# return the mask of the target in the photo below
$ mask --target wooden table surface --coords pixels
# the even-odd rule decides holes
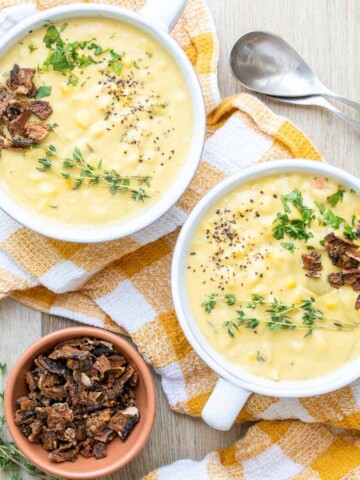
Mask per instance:
[[[360,39],[357,27],[360,23],[360,0],[208,0],[220,36],[221,52],[219,82],[222,95],[227,96],[239,92],[241,88],[231,75],[228,64],[229,53],[234,40],[241,34],[255,29],[272,31],[282,36],[301,53],[325,84],[351,98],[360,100],[358,88],[360,76]],[[206,426],[202,421],[173,413],[170,409],[162,390],[159,378],[155,378],[157,390],[157,416],[152,436],[141,454],[126,468],[108,478],[119,480],[137,480],[151,470],[182,458],[200,459],[213,449],[226,447],[243,435],[244,426],[235,426],[229,433],[218,432]],[[330,164],[342,167],[354,174],[358,173],[360,145],[360,135],[331,114],[320,109],[295,107],[271,102],[266,102],[274,111],[287,117],[305,131],[318,147]],[[76,324],[68,320],[39,313],[7,299],[0,302],[0,361],[6,361],[10,368],[20,354],[30,345],[44,334]],[[360,120],[360,113],[351,113]],[[339,105],[345,112],[351,112]]]

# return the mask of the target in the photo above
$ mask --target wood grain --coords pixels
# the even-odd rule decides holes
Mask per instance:
[[[223,96],[231,95],[243,90],[229,72],[228,59],[232,44],[241,33],[253,30],[269,30],[282,36],[301,53],[325,84],[355,100],[360,100],[360,94],[357,89],[360,76],[359,46],[360,38],[356,28],[360,23],[360,2],[356,0],[264,0],[208,0],[219,33],[221,49],[219,84]],[[150,470],[182,458],[200,459],[214,448],[224,448],[242,435],[245,427],[235,426],[230,432],[222,433],[211,429],[199,420],[172,413],[162,391],[159,378],[154,374],[157,391],[157,416],[153,433],[143,452],[128,467],[108,478],[119,480],[138,480]],[[346,169],[352,173],[358,174],[358,153],[360,149],[360,135],[329,113],[318,109],[289,106],[269,101],[265,101],[274,111],[289,118],[296,124],[313,140],[329,163]],[[49,332],[76,324],[70,321],[43,314],[40,326],[40,314],[7,300],[0,303],[0,321],[1,331],[0,342],[1,360],[6,359],[11,365],[20,353],[37,338]],[[351,111],[338,104],[340,108],[360,120],[360,113]]]

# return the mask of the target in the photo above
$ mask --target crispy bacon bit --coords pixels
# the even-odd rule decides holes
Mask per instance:
[[[93,367],[94,368],[100,372],[102,374],[106,373],[109,369],[110,371],[111,366],[110,362],[106,356],[103,355],[99,357],[94,364]]]
[[[29,371],[29,372],[26,373],[25,379],[28,386],[31,392],[35,390],[37,386],[37,381],[36,383],[35,377],[33,373]]]
[[[5,113],[4,115],[4,119],[11,121],[15,119],[19,116],[24,112],[28,110],[29,110],[29,102],[16,100],[17,99],[11,99],[9,103]]]
[[[360,252],[355,252],[351,250],[350,250],[346,252],[346,255],[352,259],[358,261],[356,262],[360,262]]]
[[[106,448],[106,444],[99,441],[95,443],[92,449],[92,455],[97,459],[101,459],[106,457],[107,455]]]
[[[126,359],[115,351],[112,345],[98,340],[85,337],[61,343],[48,355],[39,355],[35,360],[33,370],[26,373],[26,381],[29,388],[29,395],[18,399],[15,421],[24,435],[32,442],[40,443],[45,450],[49,452],[49,458],[55,462],[75,461],[79,454],[85,458],[93,457],[99,459],[106,457],[106,445],[119,436],[121,440],[125,441],[139,420],[140,415],[135,405],[135,388],[138,382],[138,373],[128,364]]]
[[[321,278],[321,272],[317,271],[310,271],[304,275],[307,277],[312,278]]]
[[[330,273],[328,276],[328,280],[331,286],[338,289],[339,288],[344,285],[344,281],[343,274],[342,272],[333,272],[335,273]]]
[[[125,441],[133,429],[136,424],[139,420],[139,415],[138,411],[136,407],[130,407],[125,410],[121,412],[116,413],[111,419],[108,425],[110,429],[116,431],[120,437],[122,441]]]
[[[28,120],[31,115],[31,112],[27,111],[23,111],[18,117],[11,121],[9,125],[8,124],[8,129],[12,137],[16,134],[23,136],[27,136],[26,131],[26,127]]]
[[[16,93],[21,95],[25,95],[29,97],[33,97],[37,94],[37,89],[33,82],[33,78],[36,72],[36,70],[32,68],[21,68],[16,63],[10,73],[10,78],[7,82],[8,87]]]
[[[359,294],[356,300],[355,307],[356,310],[359,310],[360,308],[360,294]]]
[[[53,360],[64,359],[70,359],[83,360],[91,356],[91,354],[87,351],[79,350],[67,345],[63,345],[60,349],[56,349],[47,357]]]
[[[359,248],[360,247],[356,244],[346,239],[341,238],[336,236],[332,231],[331,233],[325,236],[325,242],[326,246],[328,245],[332,245],[340,248],[345,250],[346,251],[350,249],[354,249],[355,250]]]
[[[42,432],[40,439],[43,445],[43,448],[48,451],[52,451],[56,449],[58,444],[57,436],[56,432],[45,427],[43,427]]]
[[[76,460],[78,455],[78,448],[74,447],[73,446],[72,444],[68,444],[60,447],[49,454],[49,458],[53,461],[57,463],[61,463],[66,461],[70,461],[72,462]]]
[[[321,254],[315,251],[310,254],[302,254],[302,256],[303,268],[312,272],[318,272],[322,270],[321,258]],[[310,276],[309,273],[308,276]],[[314,276],[316,275],[311,275]]]
[[[20,138],[15,138],[11,141],[12,142],[4,147],[4,148],[15,149],[23,149],[28,148],[33,145],[33,140],[32,140],[29,138],[24,138],[18,137]]]
[[[37,90],[32,80],[36,70],[29,68],[22,68],[15,64],[10,73],[10,78],[7,82],[7,86],[12,90],[8,90],[4,85],[0,84],[0,151],[3,149],[25,149],[30,147],[35,143],[41,142],[47,135],[51,126],[36,122],[28,122],[32,113],[42,120],[47,119],[52,112],[52,109],[48,102],[41,100],[26,101],[17,99],[17,95],[25,95],[29,97],[35,97]],[[9,139],[6,133],[5,126],[13,139]],[[16,134],[20,136],[15,138]]]
[[[14,93],[9,91],[4,85],[0,84],[0,118],[4,115],[8,108],[11,101],[15,98],[15,94]]]
[[[353,255],[354,250],[358,249],[359,246],[348,240],[340,238],[335,236],[334,233],[329,233],[325,238],[325,246],[328,252],[330,258],[333,264],[341,268],[348,269],[356,268],[359,264],[358,260],[355,259]]]
[[[52,113],[53,111],[51,107],[47,101],[40,100],[36,100],[32,102],[30,102],[30,109],[32,113],[42,120],[46,120]]]
[[[50,128],[49,125],[43,124],[36,122],[30,122],[25,125],[25,135],[29,138],[38,143],[42,141],[48,134],[50,132]]]
[[[334,233],[329,233],[325,238],[325,246],[328,252],[328,254],[333,264],[341,268],[341,272],[336,272],[329,274],[328,278],[329,284],[335,288],[339,288],[345,285],[351,286],[354,291],[360,291],[360,272],[359,268],[360,262],[360,252],[358,252],[359,245],[356,244],[348,240],[335,236]],[[357,310],[360,301],[359,296],[355,303],[355,307]]]

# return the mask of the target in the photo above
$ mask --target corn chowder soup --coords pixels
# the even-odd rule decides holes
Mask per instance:
[[[0,90],[1,138],[0,185],[16,202],[35,213],[66,224],[94,225],[129,219],[158,201],[174,182],[187,157],[192,135],[192,112],[190,95],[182,74],[172,57],[158,42],[135,27],[109,19],[84,18],[48,25],[29,33],[1,59]]]
[[[189,253],[187,269],[187,289],[190,308],[200,330],[214,349],[228,361],[252,374],[275,380],[305,380],[320,376],[337,369],[360,355],[360,248],[360,199],[355,193],[329,179],[300,174],[264,178],[245,184],[226,196],[207,213],[196,233]]]

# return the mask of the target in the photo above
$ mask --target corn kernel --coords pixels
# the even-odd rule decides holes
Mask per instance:
[[[61,86],[61,90],[64,95],[68,95],[69,94],[73,91],[74,87],[72,84],[66,85],[68,84],[65,84]]]
[[[255,351],[253,351],[248,354],[248,359],[249,361],[253,361],[257,359],[257,352]]]
[[[101,110],[105,110],[106,109],[111,105],[112,101],[112,97],[109,95],[102,95],[98,100],[98,104]]]
[[[175,92],[174,93],[174,97],[175,101],[180,102],[184,101],[185,99],[185,94],[183,90],[180,89]]]
[[[43,198],[38,201],[38,209],[41,211],[43,211],[48,208],[49,204],[49,200],[47,198]]]
[[[286,288],[288,288],[290,290],[294,289],[297,285],[297,283],[293,278],[289,278],[286,284]]]
[[[56,193],[56,187],[52,184],[48,182],[43,182],[38,186],[38,190],[42,193],[48,194],[52,194]]]
[[[157,69],[160,71],[165,71],[167,68],[167,64],[166,62],[161,60],[162,61],[157,62]]]
[[[82,128],[87,128],[90,124],[91,119],[89,114],[88,110],[84,109],[81,109],[77,111],[75,115],[75,120],[78,126],[79,126]]]
[[[319,346],[325,346],[326,343],[324,338],[323,333],[318,330],[314,330],[312,335],[313,337],[316,341]]]
[[[339,303],[335,300],[333,299],[329,299],[325,301],[325,305],[328,310],[332,310],[336,308],[338,304]]]
[[[265,297],[267,295],[268,291],[268,289],[262,284],[258,284],[254,287],[253,292],[253,294],[259,295]]]
[[[106,130],[106,126],[105,122],[101,121],[95,123],[89,128],[91,138],[96,139],[102,136]]]
[[[299,341],[294,341],[296,340],[292,341],[291,340],[290,346],[291,350],[295,352],[302,352],[304,347],[303,343]]]
[[[44,175],[43,172],[38,171],[34,171],[29,173],[29,178],[33,180],[37,180],[42,179]]]

